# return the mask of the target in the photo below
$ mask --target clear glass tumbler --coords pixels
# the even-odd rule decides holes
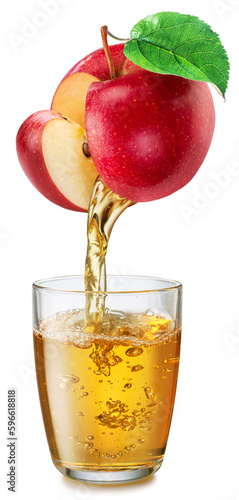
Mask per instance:
[[[53,463],[60,472],[67,476],[78,480],[99,483],[116,483],[135,481],[154,473],[162,464],[169,432],[176,390],[180,349],[182,285],[176,281],[134,276],[107,276],[107,292],[84,292],[84,276],[68,276],[38,281],[33,284],[33,327],[36,370],[40,401],[46,434]],[[94,321],[85,314],[87,302],[96,294],[100,296],[103,307],[101,317]]]

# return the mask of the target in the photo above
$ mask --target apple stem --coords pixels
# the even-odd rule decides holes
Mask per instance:
[[[114,65],[112,55],[110,51],[107,39],[108,29],[108,27],[106,26],[102,26],[101,29],[101,34],[102,38],[103,46],[107,60],[109,67],[110,74],[110,78],[112,79],[116,78],[115,68]]]
[[[121,38],[117,37],[110,32],[108,30],[108,35],[112,38],[119,41],[124,41],[126,42],[131,40],[131,38]]]

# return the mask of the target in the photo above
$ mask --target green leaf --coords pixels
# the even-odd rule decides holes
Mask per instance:
[[[229,75],[229,63],[227,55],[217,33],[213,32],[209,25],[195,16],[181,14],[173,12],[163,12],[150,16],[148,16],[135,25],[131,32],[131,40],[125,43],[124,53],[127,58],[144,69],[158,73],[175,75],[194,80],[209,82],[218,88],[219,92],[224,96],[227,86]]]

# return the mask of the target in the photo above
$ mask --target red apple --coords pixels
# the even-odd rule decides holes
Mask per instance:
[[[86,138],[83,128],[55,111],[39,111],[27,118],[21,126],[17,135],[17,151],[20,163],[27,176],[34,186],[47,198],[51,201],[65,208],[77,211],[87,211],[88,207],[91,190],[95,180],[98,175],[91,157],[84,154]]]
[[[201,165],[208,151],[213,135],[215,120],[214,106],[210,90],[206,83],[194,81],[175,76],[152,73],[133,65],[125,65],[125,71],[129,72],[112,80],[91,83],[86,96],[86,133],[90,151],[96,167],[104,182],[116,193],[135,202],[145,202],[165,197],[181,188],[191,180]]]

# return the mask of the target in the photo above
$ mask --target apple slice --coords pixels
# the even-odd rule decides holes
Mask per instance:
[[[54,95],[51,108],[56,111],[61,113],[77,123],[81,124],[82,127],[85,127],[85,106],[86,96],[89,86],[92,82],[99,81],[97,78],[87,73],[82,72],[80,73],[76,73],[69,76],[64,80],[60,83]]]
[[[47,198],[51,201],[65,208],[77,211],[87,211],[89,202],[90,195],[94,182],[98,174],[88,149],[85,132],[81,126],[65,117],[55,111],[40,111],[27,118],[20,128],[17,135],[17,151],[20,163],[25,173],[34,186]]]

